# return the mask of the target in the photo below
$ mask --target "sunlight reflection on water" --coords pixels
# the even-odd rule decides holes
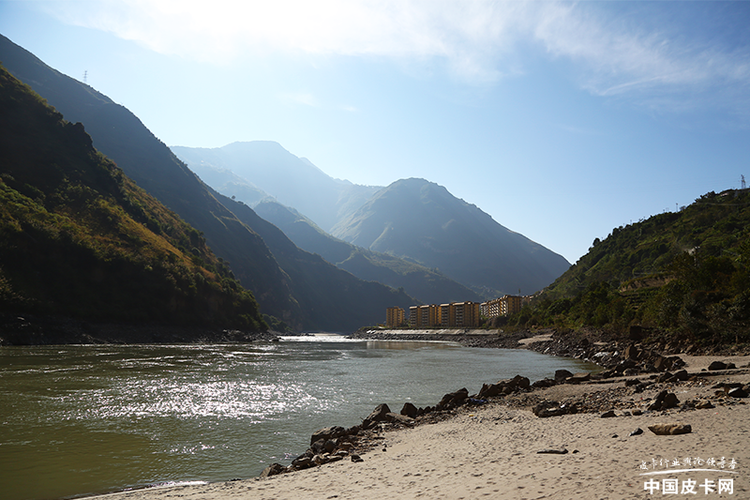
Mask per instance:
[[[418,406],[434,405],[445,393],[464,387],[475,392],[485,383],[522,374],[534,380],[553,375],[556,369],[585,370],[581,362],[524,351],[467,348],[444,343],[377,341],[371,342],[322,335],[286,338],[276,343],[170,346],[84,346],[0,348],[0,395],[7,404],[0,406],[0,482],[5,500],[55,498],[177,481],[219,481],[237,477],[253,477],[272,461],[287,463],[306,449],[312,431],[331,425],[351,426],[360,422],[377,404],[386,403],[396,412],[406,400]]]

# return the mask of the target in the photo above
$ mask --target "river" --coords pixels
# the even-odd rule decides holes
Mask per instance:
[[[473,394],[484,384],[521,374],[534,381],[553,375],[556,369],[583,371],[594,367],[579,360],[557,358],[523,350],[469,348],[450,343],[349,340],[339,336],[284,337],[281,342],[208,345],[88,345],[0,347],[0,486],[4,500],[50,500],[162,484],[220,481],[257,476],[271,462],[286,464],[306,449],[313,431],[331,425],[351,426],[360,423],[379,403],[386,403],[397,413],[407,400],[418,406],[435,405],[445,393],[465,387]]]

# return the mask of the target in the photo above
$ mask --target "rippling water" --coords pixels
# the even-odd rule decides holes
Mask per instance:
[[[468,348],[446,343],[357,341],[334,336],[288,337],[278,343],[164,346],[61,346],[0,348],[0,497],[6,500],[44,500],[172,482],[217,481],[255,476],[271,462],[288,463],[307,448],[312,431],[331,425],[351,426],[360,423],[378,403],[386,403],[396,412],[408,400],[418,406],[436,405],[444,393],[465,387],[473,394],[485,383],[522,374],[534,381],[554,374],[555,369],[583,370],[592,367],[579,361],[542,355],[530,351]]]

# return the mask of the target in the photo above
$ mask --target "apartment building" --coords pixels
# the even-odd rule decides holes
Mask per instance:
[[[396,327],[403,326],[405,322],[405,309],[398,307],[388,307],[386,314],[386,327]]]
[[[523,297],[506,295],[504,296],[487,302],[482,304],[482,313],[488,317],[506,316],[521,311],[522,306]]]
[[[449,303],[438,305],[410,306],[409,326],[413,328],[436,327],[475,327],[480,325],[480,304],[472,302],[461,302],[459,303]]]

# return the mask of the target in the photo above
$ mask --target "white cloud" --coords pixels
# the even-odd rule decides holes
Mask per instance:
[[[62,0],[45,3],[47,9],[68,23],[100,29],[140,43],[157,52],[217,63],[232,63],[244,53],[264,54],[277,53],[360,56],[371,55],[403,60],[442,61],[464,81],[483,84],[499,81],[504,75],[522,73],[524,51],[540,47],[554,57],[575,62],[582,87],[601,96],[625,96],[653,92],[683,90],[694,92],[719,87],[733,87],[746,95],[750,72],[748,46],[729,52],[707,42],[693,41],[692,33],[679,33],[680,26],[646,30],[634,19],[622,21],[610,3],[467,0],[211,0]],[[681,3],[674,3],[672,9],[682,9]]]

